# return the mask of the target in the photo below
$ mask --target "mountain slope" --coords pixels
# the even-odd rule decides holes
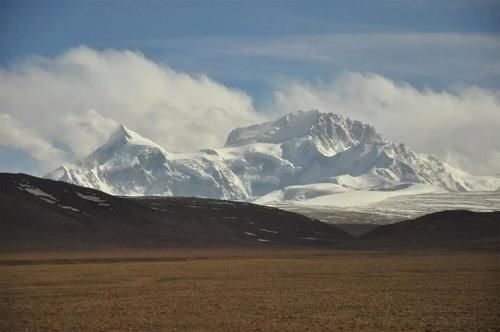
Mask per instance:
[[[386,141],[372,126],[335,114],[316,111],[299,111],[282,117],[274,121],[233,130],[229,135],[225,148],[207,149],[192,153],[168,153],[156,144],[123,126],[119,127],[106,143],[89,156],[72,165],[64,166],[47,175],[48,178],[65,181],[119,195],[193,196],[237,200],[256,200],[268,195],[280,197],[279,192],[291,186],[304,186],[303,191],[314,184],[329,183],[350,191],[365,190],[395,190],[415,184],[428,185],[428,191],[435,191],[436,187],[446,191],[494,190],[500,188],[500,179],[491,177],[473,177],[444,163],[432,156],[412,151],[407,146]],[[296,196],[291,202],[301,199]],[[259,202],[266,203],[262,198]]]
[[[41,249],[48,250],[71,249],[86,249],[110,247],[146,248],[188,246],[293,245],[329,245],[350,240],[351,236],[336,227],[293,213],[277,209],[246,203],[194,198],[178,198],[158,197],[126,198],[113,196],[96,190],[56,181],[38,178],[22,174],[0,173],[0,249],[5,250],[22,250]]]

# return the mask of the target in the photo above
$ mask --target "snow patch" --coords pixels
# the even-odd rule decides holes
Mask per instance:
[[[85,199],[86,200],[98,203],[102,203],[107,201],[101,198],[97,196],[92,195],[88,195],[80,193],[77,192],[76,194],[81,198]]]
[[[275,231],[266,229],[260,228],[259,229],[260,231],[268,233],[276,234],[279,232]]]
[[[48,203],[52,204],[56,204],[57,202],[58,201],[54,201],[45,197],[37,197],[40,199]]]
[[[51,195],[45,192],[38,188],[32,186],[28,184],[19,184],[19,188],[49,203],[53,203],[58,202],[58,199]]]
[[[66,209],[76,212],[80,212],[80,210],[72,207],[70,206],[60,205],[58,206],[64,209]]]

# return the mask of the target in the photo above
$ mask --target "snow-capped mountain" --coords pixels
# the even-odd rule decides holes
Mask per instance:
[[[387,141],[370,125],[331,113],[323,113],[316,110],[293,112],[274,121],[232,130],[224,148],[207,149],[192,153],[169,153],[153,142],[122,126],[113,133],[105,144],[87,157],[71,165],[63,166],[51,173],[46,177],[93,188],[117,195],[197,196],[236,200],[255,200],[266,204],[275,200],[301,200],[333,193],[358,190],[383,191],[393,191],[417,184],[420,192],[423,186],[432,190],[450,191],[495,190],[500,188],[500,179],[492,177],[474,177],[444,163],[432,156],[412,151],[405,144],[397,144]]]
[[[155,143],[120,125],[118,129],[111,135],[107,142],[90,155],[70,166],[63,166],[51,173],[46,177],[93,188],[116,195],[148,195],[216,197],[226,199],[243,200],[249,197],[241,185],[239,180],[223,161],[215,154],[209,151],[192,155],[168,153]]]

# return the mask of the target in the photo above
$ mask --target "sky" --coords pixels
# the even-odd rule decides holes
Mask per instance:
[[[63,163],[85,156],[102,143],[119,122],[157,142],[169,151],[185,151],[222,146],[228,133],[233,128],[271,119],[290,111],[309,109],[340,113],[373,124],[387,139],[408,144],[417,151],[433,154],[474,174],[500,174],[500,1],[492,1],[182,1],[0,1],[0,171],[25,172],[40,175]]]

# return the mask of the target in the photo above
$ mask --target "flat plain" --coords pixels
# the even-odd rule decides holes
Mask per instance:
[[[85,253],[1,254],[0,270],[0,331],[170,331],[174,330],[261,331],[285,331],[289,330],[334,331],[497,331],[500,324],[500,256],[493,252],[364,252],[318,249],[188,249],[148,251],[117,251]]]

